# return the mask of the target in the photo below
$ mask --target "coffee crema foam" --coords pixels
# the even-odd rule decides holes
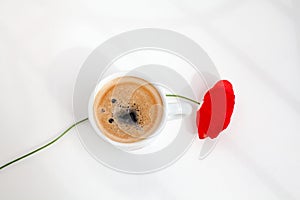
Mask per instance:
[[[123,77],[117,78],[107,83],[100,89],[95,98],[94,105],[94,114],[98,128],[102,131],[102,133],[112,140],[117,142],[126,143],[133,143],[145,139],[155,132],[155,130],[159,127],[163,117],[164,109],[162,98],[156,88],[150,83],[143,79],[131,76],[125,76]]]

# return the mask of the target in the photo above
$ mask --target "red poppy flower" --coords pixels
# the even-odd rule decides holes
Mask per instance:
[[[212,139],[217,137],[224,129],[226,129],[230,122],[231,117],[234,107],[235,101],[235,97],[232,85],[229,81],[225,80],[220,80],[205,94],[201,108],[197,112],[197,119],[196,119],[198,130],[198,134],[200,139],[204,139],[204,138],[208,137]]]

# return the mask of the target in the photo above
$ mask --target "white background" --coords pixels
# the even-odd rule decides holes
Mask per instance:
[[[29,1],[0,0],[0,165],[26,152],[56,136],[73,122],[72,109],[72,90],[81,65],[91,51],[108,38],[118,33],[138,28],[150,27],[170,29],[184,34],[197,42],[205,49],[216,65],[222,78],[232,81],[236,94],[236,108],[230,125],[223,135],[214,151],[203,162],[197,159],[202,142],[196,141],[191,148],[180,160],[170,167],[157,173],[145,175],[130,175],[118,173],[103,166],[93,159],[82,146],[74,130],[52,147],[32,157],[0,171],[0,200],[65,199],[137,199],[187,199],[191,200],[202,199],[300,199],[300,136],[298,127],[300,120],[300,25],[300,2],[296,0],[215,0],[211,1],[197,0],[180,1],[176,0],[127,0],[91,1],[77,0]]]

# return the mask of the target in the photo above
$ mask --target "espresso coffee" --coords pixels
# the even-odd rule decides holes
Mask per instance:
[[[164,107],[162,99],[159,92],[157,90],[152,84],[143,79],[131,76],[125,76],[123,77],[117,78],[107,83],[100,89],[95,98],[93,108],[96,123],[101,132],[113,141],[124,143],[133,143],[145,139],[155,132],[158,127],[159,127],[163,117]]]

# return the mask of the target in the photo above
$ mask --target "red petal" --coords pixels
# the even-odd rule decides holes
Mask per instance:
[[[198,129],[198,134],[200,139],[203,139],[207,137],[216,138],[220,133],[222,131],[227,128],[230,122],[231,116],[233,112],[235,101],[235,97],[232,85],[229,81],[225,80],[221,80],[216,83],[205,95],[201,107],[197,112],[197,117],[196,121]]]

